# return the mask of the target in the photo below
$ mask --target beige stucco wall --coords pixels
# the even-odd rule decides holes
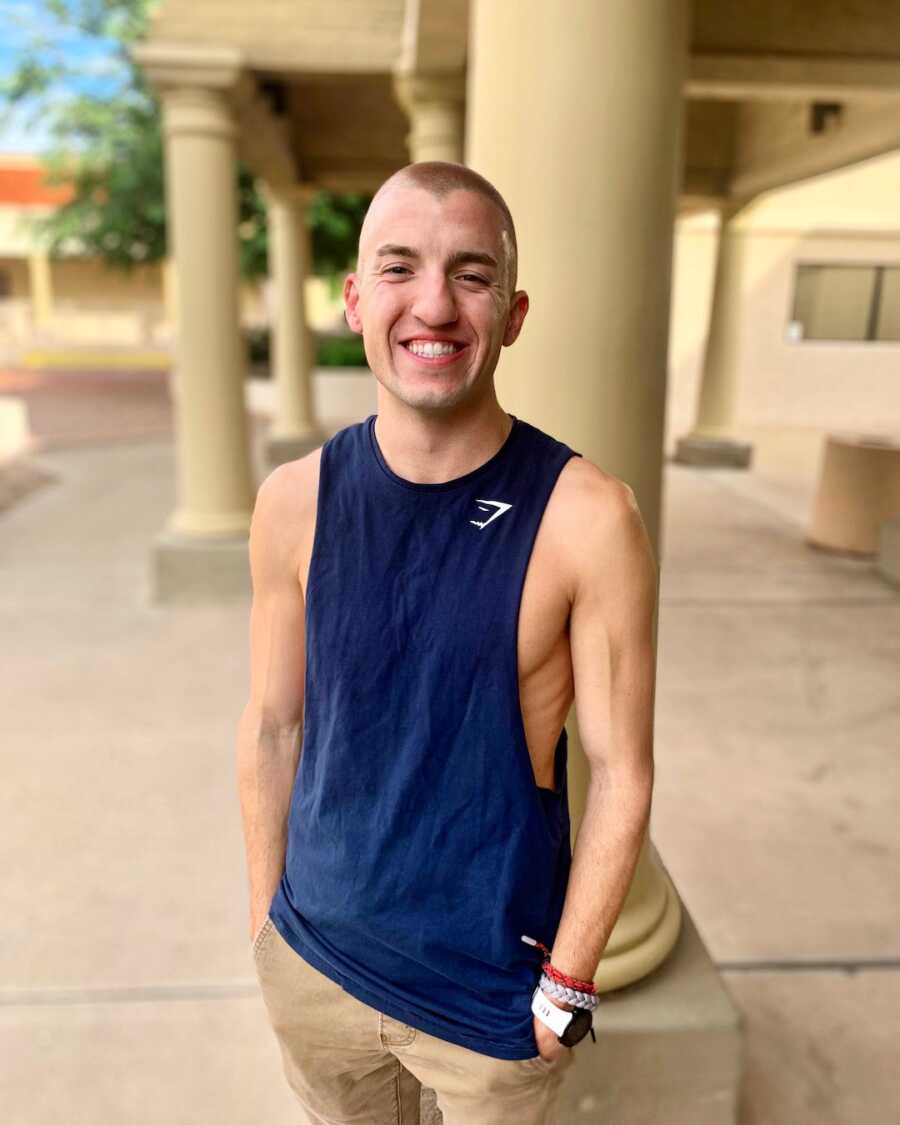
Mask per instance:
[[[170,340],[171,331],[165,307],[161,266],[156,265],[139,267],[128,273],[110,268],[95,260],[71,258],[51,261],[50,271],[53,299],[52,314],[36,335],[31,316],[30,279],[27,258],[2,257],[0,267],[11,279],[11,298],[0,300],[0,330],[15,344],[40,342],[63,346],[131,346],[164,345]],[[241,321],[247,327],[265,324],[268,318],[261,285],[241,286]]]
[[[804,262],[900,263],[900,217],[895,204],[900,195],[900,156],[892,155],[763,196],[734,220],[735,236],[746,240],[739,326],[737,426],[751,438],[753,428],[772,426],[819,431],[830,428],[900,432],[900,343],[791,342],[785,335],[792,308],[795,265]],[[676,232],[666,445],[668,453],[693,423],[708,317],[717,235],[716,216],[706,214],[680,219]]]
[[[53,314],[47,325],[47,333],[67,343],[104,343],[122,345],[151,343],[157,339],[164,321],[160,269],[156,265],[137,268],[129,273],[113,270],[94,260],[86,259],[67,259],[52,262]]]

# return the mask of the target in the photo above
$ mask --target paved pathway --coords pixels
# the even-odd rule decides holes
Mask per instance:
[[[37,450],[67,448],[75,445],[134,441],[167,436],[172,432],[172,414],[167,371],[117,371],[99,372],[37,371],[8,369],[0,371],[0,394],[13,394],[25,401]]]
[[[668,466],[666,472],[666,530],[662,570],[653,838],[747,1022],[747,1066],[742,1125],[884,1125],[900,1119],[900,1070],[896,1046],[900,1032],[900,726],[900,593],[877,576],[870,563],[836,557],[805,546],[795,496],[782,494],[747,473]]]
[[[164,421],[159,391],[139,381],[116,409],[141,440],[121,440],[123,428],[97,426],[70,384],[54,384],[45,432],[72,431],[32,459],[52,479],[0,513],[0,635],[7,672],[0,680],[5,781],[0,793],[1,896],[5,918],[0,955],[0,1102],[4,1125],[222,1122],[297,1121],[257,990],[246,934],[244,863],[234,772],[234,736],[247,684],[247,605],[163,608],[148,603],[146,578],[150,545],[174,505],[171,438],[140,429]],[[666,477],[653,838],[747,1022],[747,1066],[742,1125],[888,1125],[900,1098],[896,1045],[900,1032],[900,908],[898,858],[900,596],[861,562],[836,559],[803,546],[802,527],[751,474],[669,466]]]

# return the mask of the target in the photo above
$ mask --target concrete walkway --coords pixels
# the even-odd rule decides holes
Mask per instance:
[[[171,441],[147,435],[142,441],[47,447],[33,461],[54,478],[0,513],[0,628],[6,672],[1,680],[4,785],[0,791],[0,890],[5,916],[0,945],[0,1103],[4,1125],[195,1124],[298,1121],[256,984],[247,934],[245,874],[234,766],[235,730],[247,693],[247,604],[160,609],[146,599],[150,544],[174,505]],[[802,545],[802,529],[749,474],[669,466],[666,471],[666,530],[663,551],[653,838],[748,1025],[743,1125],[882,1125],[900,1102],[896,1047],[900,1030],[900,882],[897,809],[900,796],[900,597],[864,563],[831,558]],[[632,1125],[626,1105],[609,1125]]]
[[[734,470],[698,470],[670,464],[666,471],[666,529],[663,549],[656,740],[657,780],[651,824],[653,839],[746,1021],[746,1072],[740,1125],[885,1125],[899,1119],[900,950],[900,595],[865,562],[836,557],[804,546],[799,512],[810,508],[777,482]]]

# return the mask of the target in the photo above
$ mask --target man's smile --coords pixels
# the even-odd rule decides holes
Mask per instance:
[[[401,342],[401,347],[418,361],[429,366],[445,366],[456,361],[461,354],[467,349],[468,345],[448,339],[432,339],[420,337],[414,337]]]

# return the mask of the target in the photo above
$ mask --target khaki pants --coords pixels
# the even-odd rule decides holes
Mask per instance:
[[[269,916],[252,946],[258,980],[280,1051],[287,1081],[305,1111],[307,1121],[316,1125],[419,1125],[420,1085],[433,1088],[446,1125],[557,1125],[556,1104],[563,1076],[575,1059],[570,1048],[550,1063],[538,1057],[502,1061],[415,1029],[362,1003],[301,958],[282,937]]]

